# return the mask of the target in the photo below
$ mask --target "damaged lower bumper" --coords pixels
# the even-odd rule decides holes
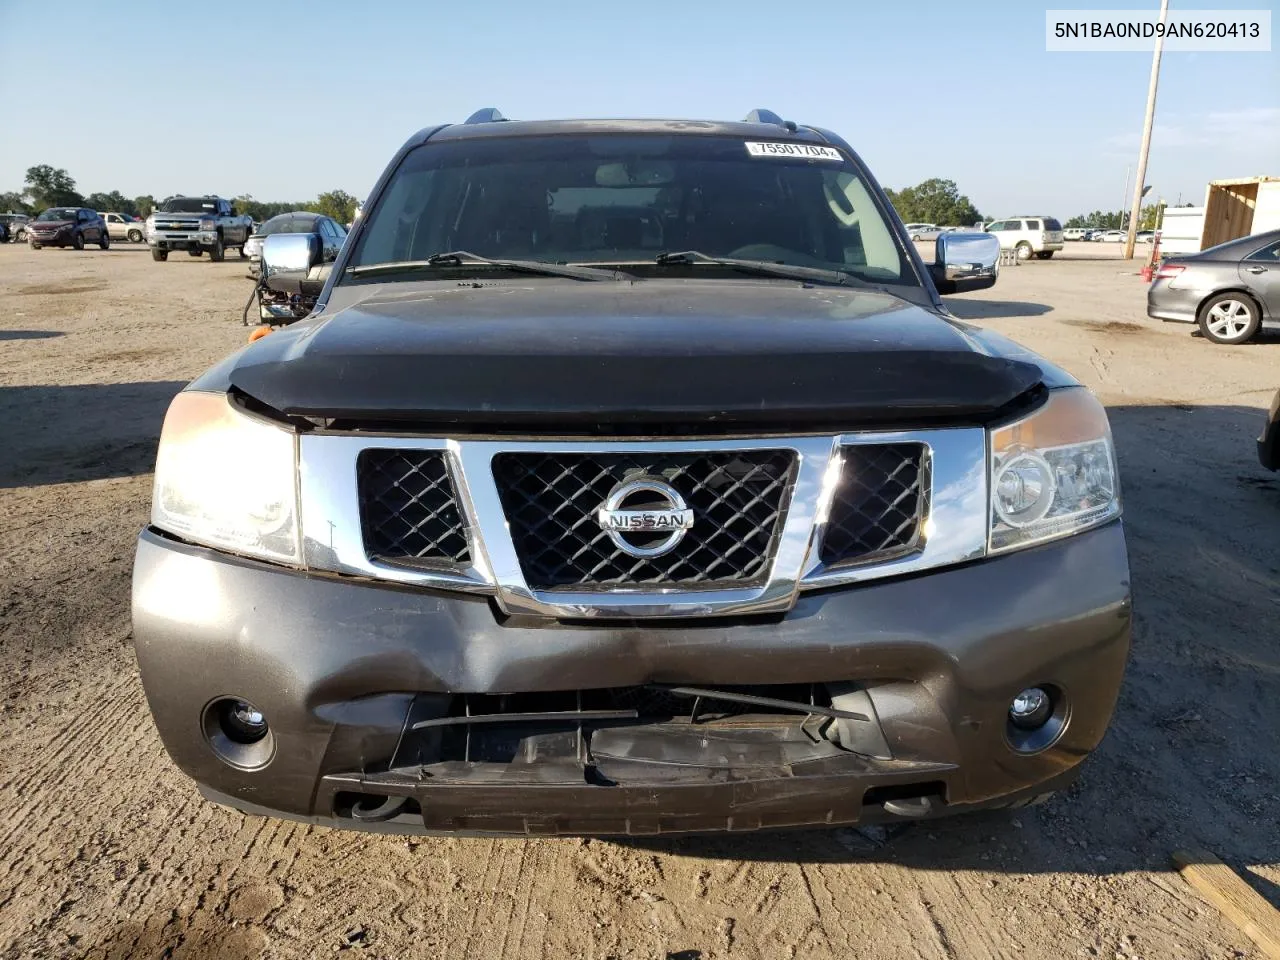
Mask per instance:
[[[1109,724],[1125,665],[1130,629],[1128,570],[1121,525],[1117,523],[1052,545],[922,575],[805,595],[785,617],[585,624],[500,616],[486,599],[285,570],[142,534],[135,567],[134,634],[144,685],[162,739],[173,759],[211,798],[247,811],[377,831],[533,834],[648,834],[829,825],[944,814],[1027,802],[1068,783]],[[1031,685],[1053,692],[1053,723],[1038,740],[1010,727],[1009,701]],[[217,728],[218,705],[229,697],[261,710],[270,733],[252,745],[230,741]]]

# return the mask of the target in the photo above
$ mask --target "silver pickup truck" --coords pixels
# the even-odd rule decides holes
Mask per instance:
[[[166,261],[170,251],[183,250],[195,258],[207,251],[211,260],[222,261],[229,246],[237,248],[241,258],[245,258],[244,245],[252,233],[252,219],[247,215],[237,215],[230,201],[214,196],[193,197],[177,196],[164,200],[146,221],[146,237],[154,261]]]

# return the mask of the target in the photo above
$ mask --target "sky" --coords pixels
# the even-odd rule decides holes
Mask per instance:
[[[786,4],[756,0],[654,0],[624,4],[564,0],[488,0],[484,3],[221,0],[217,3],[0,0],[0,191],[21,190],[26,168],[39,163],[67,169],[82,193],[251,195],[260,200],[305,200],[332,188],[364,196],[402,141],[424,125],[460,121],[480,107],[495,106],[508,118],[661,117],[737,120],[757,106],[837,132],[850,142],[883,185],[899,189],[932,177],[951,178],[987,217],[1035,212],[1060,217],[1126,206],[1126,167],[1136,167],[1151,61],[1149,53],[1046,53],[1045,9],[1102,8],[1099,2],[993,0],[972,4],[926,0],[815,0]],[[1148,180],[1154,198],[1201,203],[1209,179],[1280,174],[1280,53],[1164,53]],[[1175,9],[1273,8],[1275,0],[1172,0]],[[1153,9],[1157,0],[1117,5]]]

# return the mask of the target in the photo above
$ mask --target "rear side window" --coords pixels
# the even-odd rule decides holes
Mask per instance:
[[[1044,221],[1045,229],[1051,231],[1061,231],[1062,229],[1060,222],[1053,218],[1046,218]]]
[[[1277,242],[1252,253],[1245,259],[1255,261],[1262,261],[1273,262],[1280,261],[1280,242]]]
[[[1026,229],[1033,230],[1041,230],[1041,221],[1037,219],[1026,221]]]

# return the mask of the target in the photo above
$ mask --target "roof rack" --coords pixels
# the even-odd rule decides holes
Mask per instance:
[[[753,110],[744,118],[744,122],[766,124],[781,126],[791,132],[796,132],[797,124],[793,121],[787,121],[771,110],[758,108]]]
[[[494,122],[503,122],[507,120],[496,108],[490,107],[479,109],[470,115],[464,122],[467,125]]]

